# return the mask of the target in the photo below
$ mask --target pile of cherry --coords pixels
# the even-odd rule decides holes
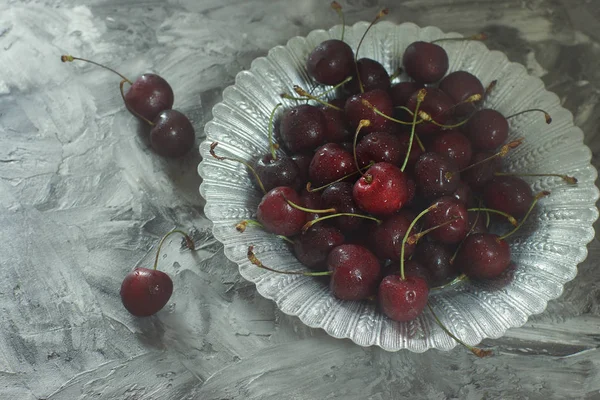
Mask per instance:
[[[522,138],[508,142],[510,117],[481,105],[495,82],[486,89],[477,77],[466,71],[449,72],[448,54],[440,44],[418,41],[409,45],[401,57],[403,69],[411,80],[392,84],[393,78],[377,60],[358,57],[344,40],[330,39],[319,44],[309,55],[306,64],[308,74],[320,85],[333,86],[323,94],[336,93],[331,101],[296,86],[294,95],[284,93],[281,97],[298,102],[276,119],[276,106],[269,123],[269,148],[250,163],[218,155],[216,141],[210,148],[215,159],[244,162],[256,187],[264,194],[257,210],[257,220],[242,221],[237,227],[242,232],[250,225],[266,230],[289,242],[297,259],[311,271],[283,271],[264,265],[249,247],[248,258],[254,265],[279,273],[329,277],[331,293],[341,300],[376,300],[381,311],[394,321],[411,321],[427,307],[429,290],[462,279],[485,280],[500,277],[510,265],[511,256],[507,238],[521,227],[538,200],[549,192],[533,193],[529,184],[515,174],[501,173],[502,157],[521,144]],[[572,184],[577,181],[571,177],[549,173]],[[548,113],[536,109],[522,112],[538,112],[551,122]],[[490,232],[490,221],[496,225],[494,231],[506,232],[500,235]]]

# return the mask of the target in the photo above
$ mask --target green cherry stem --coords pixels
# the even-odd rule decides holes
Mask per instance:
[[[296,204],[288,199],[284,197],[285,201],[292,207],[301,211],[303,211],[309,213],[321,214],[326,213],[335,213],[336,209],[335,208],[323,209],[309,209],[302,206]]]
[[[530,112],[540,112],[544,114],[544,117],[547,124],[551,124],[552,122],[552,117],[544,110],[536,108],[532,109],[530,109],[518,112],[507,117],[505,117],[507,120],[514,117]]]
[[[61,61],[64,62],[72,62],[75,60],[83,61],[97,66],[105,69],[114,73],[119,76],[125,81],[131,85],[133,84],[129,79],[120,73],[115,70],[111,68],[93,61],[87,59],[71,56],[73,55],[61,55]]]
[[[255,226],[260,228],[264,228],[264,226],[259,222],[255,220],[249,219],[245,220],[243,220],[238,223],[235,227],[238,232],[243,233],[249,225],[251,226]]]
[[[433,287],[429,290],[440,290],[454,285],[462,281],[464,281],[468,279],[468,278],[465,274],[461,274],[451,281],[442,285],[434,287]]]
[[[476,166],[480,165],[498,157],[505,157],[509,151],[519,146],[524,142],[524,138],[519,138],[501,147],[500,151],[482,160],[468,166],[460,170],[461,173]]]
[[[176,229],[171,231],[164,235],[159,243],[156,255],[154,264],[153,269],[156,270],[157,268],[159,257],[160,252],[163,244],[168,237],[173,234],[176,233],[182,234],[184,238],[186,243],[187,248],[191,250],[195,250],[195,245],[193,241],[189,235],[184,232]]]
[[[437,325],[447,334],[453,339],[460,344],[472,352],[472,353],[481,358],[492,355],[494,353],[490,350],[486,350],[471,346],[467,344],[450,332],[440,320],[433,310],[433,309],[428,301],[427,305]]]
[[[412,149],[413,141],[414,140],[417,121],[417,117],[419,109],[421,104],[425,98],[427,93],[426,89],[422,88],[424,89],[420,89],[417,95],[417,100],[414,115],[413,113],[413,118],[410,137],[409,136],[409,141],[407,151],[401,170],[403,173],[407,165],[410,155]]]
[[[124,79],[122,79],[119,86],[121,96],[124,103],[127,109],[133,114],[151,126],[154,126],[155,124],[144,117],[129,107],[129,106],[126,101],[125,97],[124,88],[124,84],[128,81]]]
[[[341,20],[342,26],[341,38],[339,39],[342,41],[344,40],[345,28],[345,18],[344,14],[342,10],[342,6],[336,1],[332,1],[331,6],[332,10],[333,8],[339,16]]]
[[[388,14],[389,10],[385,8],[378,13],[370,24],[365,31],[360,40],[358,44],[357,48],[355,52],[355,63],[356,73],[359,84],[360,92],[364,94],[364,86],[360,74],[357,63],[359,50],[366,35],[375,23],[381,18]]]
[[[258,259],[253,251],[254,247],[249,245],[247,252],[247,257],[251,263],[260,268],[273,272],[282,274],[293,275],[316,276],[327,276],[332,274],[332,271],[317,272],[297,271],[285,271],[274,269],[270,267],[266,266]]]
[[[247,162],[241,159],[237,158],[224,157],[216,155],[214,151],[218,144],[218,142],[213,142],[210,147],[210,154],[216,159],[222,161],[226,160],[228,161],[239,162],[245,166],[249,169],[256,179],[263,193],[263,194],[267,194],[265,188],[262,182],[255,169]]]
[[[517,220],[514,217],[507,213],[503,212],[499,210],[488,208],[482,207],[480,208],[470,208],[466,211],[481,211],[494,213],[505,217],[513,226],[517,226],[518,224]]]
[[[402,280],[405,280],[404,266],[404,262],[405,246],[411,231],[414,227],[418,220],[426,214],[437,207],[437,203],[435,203],[429,207],[418,214],[416,218],[412,221],[407,230],[404,236],[401,244],[400,265],[400,275]]]
[[[512,173],[500,172],[496,172],[495,175],[498,176],[515,176],[520,177],[518,176],[531,177],[556,177],[560,178],[569,184],[573,185],[578,183],[578,180],[574,177],[566,175],[558,174],[544,174],[522,173]]]
[[[379,224],[382,222],[381,220],[371,216],[361,214],[349,213],[335,213],[337,214],[332,214],[320,217],[313,220],[307,222],[302,228],[303,232],[307,231],[310,227],[319,222],[329,219],[344,216],[354,217],[372,220]]]
[[[306,98],[302,100],[308,99],[313,100],[321,104],[339,111],[343,111],[342,109],[327,102],[323,100],[318,97],[311,94],[297,85],[293,86],[295,92],[299,95]]]
[[[376,114],[396,123],[404,125],[413,125],[413,122],[403,121],[392,117],[385,114],[372,105],[368,100],[362,98],[361,102],[364,106],[372,110]],[[417,125],[422,123],[426,121],[422,120],[417,121],[416,123]],[[408,110],[408,108],[404,107],[397,107],[400,108],[404,108]],[[411,110],[411,115],[415,114]]]
[[[357,140],[360,132],[363,127],[367,127],[371,125],[371,121],[363,119],[358,122],[359,123],[355,132],[353,143],[353,156],[356,168],[363,177],[365,177],[365,175],[360,168],[357,158],[356,148],[357,146]]]
[[[312,193],[313,192],[321,191],[335,183],[337,183],[343,181],[352,176],[362,173],[363,170],[366,170],[376,163],[372,161],[369,164],[362,168],[338,179],[322,186],[316,188],[312,188],[312,184],[309,182],[307,183],[306,188],[307,191]]]
[[[272,134],[274,118],[275,114],[277,110],[283,104],[279,103],[278,103],[271,112],[268,124],[268,137],[269,149],[271,153],[273,161],[277,159],[276,150],[273,141]]]
[[[455,221],[461,217],[455,217],[451,219],[446,221],[441,224],[432,227],[418,233],[409,236],[407,243],[411,244],[415,244],[424,236],[430,232],[449,224]]]
[[[500,237],[499,240],[504,240],[513,234],[518,230],[521,228],[524,223],[528,218],[533,209],[539,200],[544,197],[550,195],[550,191],[544,191],[537,193],[527,212],[523,218],[519,223],[513,230],[506,234]]]

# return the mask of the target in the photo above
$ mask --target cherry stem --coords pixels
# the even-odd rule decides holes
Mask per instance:
[[[264,265],[256,256],[253,251],[254,246],[248,246],[247,256],[248,260],[253,264],[258,267],[272,272],[283,274],[292,275],[315,276],[328,276],[332,274],[332,271],[317,272],[297,271],[285,271],[274,269]]]
[[[279,103],[278,103],[271,112],[268,124],[268,137],[269,149],[273,160],[277,160],[276,150],[273,142],[272,133],[274,118],[275,114],[277,110],[283,104]]]
[[[493,352],[490,350],[486,350],[468,345],[453,334],[448,330],[435,313],[429,302],[427,305],[437,325],[447,334],[453,339],[460,344],[472,352],[472,353],[481,358],[493,355]]]
[[[299,95],[305,97],[303,98],[313,100],[321,104],[339,111],[343,111],[342,109],[327,102],[323,100],[318,97],[311,94],[306,91],[299,86],[298,85],[294,85],[293,87],[295,92]],[[285,94],[281,97],[287,98]]]
[[[153,268],[155,270],[157,270],[157,268],[159,257],[160,251],[165,240],[171,235],[175,233],[178,233],[184,236],[186,245],[190,250],[195,250],[195,245],[193,241],[189,235],[184,232],[176,229],[169,232],[165,235],[162,238],[158,246],[158,247]]]
[[[413,122],[403,121],[397,119],[387,115],[380,111],[367,100],[362,98],[361,102],[364,106],[370,109],[378,115],[379,115],[391,121],[404,125],[413,125]],[[414,113],[407,108],[402,106],[397,108],[402,108],[408,110],[412,116]],[[417,125],[422,123],[426,121],[423,120],[418,120],[420,121],[416,122]]]
[[[547,124],[551,124],[552,122],[552,117],[544,110],[536,108],[532,109],[530,109],[518,112],[507,117],[505,117],[507,120],[514,117],[530,112],[540,112],[544,114],[544,117]]]
[[[497,84],[497,80],[494,80],[490,82],[490,83],[487,87],[484,94],[484,98],[487,99],[487,98],[491,93],[496,86]]]
[[[285,201],[292,207],[301,211],[303,211],[309,213],[321,214],[322,213],[335,213],[337,210],[335,208],[323,209],[309,209],[302,206],[296,204],[288,199],[284,197]]]
[[[501,215],[508,219],[509,223],[510,223],[514,226],[517,226],[518,224],[517,220],[514,217],[507,213],[494,209],[482,207],[483,208],[471,208],[466,211],[480,211],[489,212]]]
[[[422,152],[426,152],[426,151],[425,147],[423,143],[417,134],[415,132],[415,139],[420,148]]]
[[[398,67],[390,77],[390,81],[392,81],[398,77],[403,73],[403,69],[400,67]]]
[[[540,199],[549,195],[550,195],[550,191],[543,191],[536,194],[536,195],[529,208],[527,212],[523,218],[519,223],[513,230],[506,234],[500,237],[499,240],[504,240],[513,234],[520,229],[529,216],[535,206]]]
[[[461,170],[460,171],[461,173],[476,166],[480,165],[498,157],[505,157],[511,149],[513,149],[521,145],[525,138],[519,138],[501,147],[500,151],[482,160],[468,166]]]
[[[332,1],[331,6],[331,8],[335,10],[339,16],[341,20],[342,26],[341,41],[343,41],[345,32],[345,19],[344,14],[342,10],[342,6],[336,1]]]
[[[444,41],[482,41],[487,40],[488,36],[487,34],[483,33],[479,33],[468,37],[454,38],[441,38],[430,42],[431,44]]]
[[[61,61],[64,62],[71,62],[75,60],[83,61],[100,67],[110,71],[118,75],[119,76],[129,84],[133,84],[129,79],[120,73],[115,70],[111,68],[93,61],[87,59],[71,56],[73,55],[61,55]]]
[[[405,246],[411,231],[414,227],[418,220],[426,214],[437,207],[437,203],[435,203],[429,207],[421,212],[411,223],[408,228],[404,236],[401,244],[400,265],[400,275],[402,280],[405,280],[404,265]]]
[[[355,165],[357,169],[357,170],[366,180],[366,175],[362,171],[358,163],[356,149],[357,145],[357,141],[360,131],[363,127],[368,127],[372,123],[368,120],[363,119],[359,121],[359,123],[355,132],[353,143],[353,154]]]
[[[372,160],[368,165],[353,172],[336,180],[319,187],[313,189],[311,184],[309,181],[306,186],[306,190],[309,192],[315,192],[320,191],[332,185],[332,184],[340,182],[345,180],[350,177],[363,172],[362,171],[362,170],[366,170],[375,164]]]
[[[442,285],[434,287],[433,287],[430,289],[431,291],[436,290],[440,290],[454,285],[460,282],[468,279],[468,278],[465,274],[461,274],[451,281]]]
[[[151,126],[154,126],[155,124],[144,117],[142,116],[134,110],[131,109],[127,103],[125,97],[125,95],[123,87],[124,85],[127,81],[125,80],[121,80],[119,87],[121,96],[126,107],[130,113],[131,113]]]
[[[361,93],[364,93],[364,88],[358,67],[357,60],[358,62],[358,56],[359,50],[365,37],[368,32],[377,21],[384,16],[388,14],[389,11],[386,7],[377,14],[364,33],[361,38],[358,44],[357,48],[355,52],[355,67]]]
[[[415,110],[413,115],[413,119],[412,124],[407,151],[401,170],[403,173],[407,165],[410,155],[412,149],[413,141],[414,140],[417,121],[417,117],[419,109],[421,104],[425,98],[427,93],[426,89],[422,88],[424,89],[420,89],[417,95],[417,100]]]
[[[461,217],[455,217],[451,219],[444,222],[443,223],[420,232],[412,235],[408,238],[407,243],[411,244],[415,244],[424,236],[430,232],[449,224],[455,221]]]
[[[472,223],[468,232],[466,236],[461,241],[455,250],[453,255],[452,256],[449,261],[452,266],[453,263],[456,258],[459,251],[467,237],[472,233],[480,217],[481,213],[480,214],[480,209],[478,209],[476,215],[474,222]],[[479,201],[480,208],[481,207],[483,203],[481,199]],[[488,217],[489,219],[489,213],[487,213]]]
[[[215,158],[221,161],[228,160],[228,161],[239,162],[245,166],[249,169],[256,179],[263,193],[263,194],[267,194],[265,188],[260,178],[254,168],[247,162],[241,159],[227,157],[217,156],[214,151],[218,144],[218,142],[213,142],[210,147],[210,154]]]
[[[327,90],[319,94],[317,97],[321,98],[326,95],[336,90],[340,87],[351,81],[354,78],[351,76],[349,76],[346,78],[341,82],[333,86]]]
[[[241,233],[245,232],[246,229],[248,225],[260,227],[258,228],[264,228],[264,226],[259,222],[255,220],[247,219],[249,220],[243,220],[237,224],[236,225],[235,227],[237,231]]]
[[[566,183],[571,184],[577,184],[578,180],[574,177],[568,175],[556,174],[544,174],[522,173],[514,173],[496,172],[495,175],[500,176],[514,176],[537,177],[557,177],[563,179]]]
[[[307,222],[302,228],[303,232],[307,231],[310,227],[319,222],[332,218],[345,216],[352,217],[356,217],[360,218],[367,219],[377,222],[379,225],[382,221],[381,220],[371,216],[353,213],[339,213],[335,214],[332,214],[320,217],[313,220]]]
[[[419,117],[424,121],[431,123],[439,127],[446,129],[453,129],[459,127],[463,125],[469,121],[469,117],[464,120],[458,123],[451,125],[447,125],[441,124],[435,121],[431,116],[431,115],[426,112],[422,110],[419,113]]]

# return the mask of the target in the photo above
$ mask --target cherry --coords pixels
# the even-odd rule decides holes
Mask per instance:
[[[326,129],[325,130],[325,142],[332,142],[337,143],[346,141],[351,139],[352,136],[347,124],[345,115],[343,109],[346,100],[339,99],[335,99],[330,102],[330,104],[340,109],[327,106],[321,106],[320,108],[325,118]]]
[[[407,276],[403,279],[401,276],[392,274],[384,277],[379,286],[378,293],[378,303],[383,313],[391,319],[400,322],[411,321],[419,316],[427,304],[429,291],[427,281],[421,277],[417,276]]]
[[[475,201],[472,189],[467,183],[461,180],[458,184],[457,189],[453,192],[453,197],[461,203],[467,206],[471,206],[475,204]]]
[[[325,207],[330,207],[335,208],[338,213],[358,214],[359,210],[353,199],[353,184],[348,182],[338,182],[331,185],[324,189],[321,198]],[[332,223],[337,227],[344,232],[351,232],[359,229],[364,225],[364,220],[360,218],[349,216],[342,216],[332,220]]]
[[[301,199],[297,192],[289,187],[276,187],[265,194],[262,198],[258,206],[257,215],[257,219],[264,227],[268,231],[276,234],[286,236],[292,236],[300,232],[307,219],[307,212],[298,209],[289,204],[288,200],[298,205],[301,205]]]
[[[275,160],[270,153],[268,153],[259,158],[254,164],[254,168],[266,191],[269,191],[275,187],[284,186],[292,187],[295,189],[300,189],[300,185],[303,183],[299,177],[300,174],[298,165],[292,158],[285,156],[278,156]]]
[[[354,61],[354,54],[350,46],[341,40],[331,39],[323,42],[316,47],[310,54],[307,61],[307,70],[310,76],[318,82],[325,85],[337,85],[349,76],[353,75],[355,70]]]
[[[403,159],[403,154],[401,152],[402,147],[400,141],[397,136],[386,132],[373,132],[363,137],[356,147],[356,153],[358,165],[360,167],[364,167],[371,162],[385,162],[398,166]]]
[[[442,196],[452,194],[458,187],[460,180],[460,174],[454,162],[446,157],[436,153],[429,152],[421,155],[414,168],[415,172],[414,174],[417,186],[420,190],[421,194],[427,199],[433,199]]]
[[[300,235],[294,240],[294,253],[300,262],[307,267],[314,270],[326,270],[326,262],[329,252],[334,248],[343,244],[345,239],[341,231],[335,227],[325,224],[318,224],[311,227]]]
[[[377,215],[389,215],[394,213],[400,209],[406,202],[408,198],[407,180],[405,174],[397,167],[388,163],[382,162],[372,165],[366,172],[354,185],[353,190],[353,198],[357,205],[366,212]]]
[[[507,242],[496,234],[488,233],[477,233],[469,235],[463,243],[457,255],[456,262],[460,267],[464,274],[473,279],[492,279],[497,277],[502,274],[510,264],[510,249]]]
[[[300,193],[301,200],[301,204],[308,209],[318,210],[327,208],[326,207],[321,197],[321,193],[317,192],[313,192],[303,189]],[[319,218],[321,214],[312,212],[307,214],[307,221]]]
[[[280,122],[279,135],[282,142],[287,149],[293,153],[299,153],[312,151],[324,143],[326,127],[325,117],[320,109],[314,106],[304,104],[293,107],[285,112],[282,117]]]
[[[426,90],[426,96],[420,106],[420,111],[424,112],[430,116],[437,124],[445,125],[452,116],[453,101],[448,95],[439,89],[434,87],[428,87]],[[431,122],[424,122],[416,126],[416,132],[420,135],[428,135],[440,131],[441,127]],[[419,90],[411,95],[406,105],[410,110],[414,111],[418,100]]]
[[[126,275],[122,283],[120,290],[120,294],[123,305],[133,316],[143,317],[153,315],[163,308],[171,297],[173,290],[173,283],[169,275],[157,269],[158,260],[160,251],[165,239],[175,232],[183,235],[185,239],[187,248],[194,250],[195,248],[194,243],[188,235],[181,231],[177,230],[173,230],[165,235],[160,242],[157,251],[153,269],[138,267]]]
[[[454,161],[459,170],[468,166],[472,156],[472,151],[471,144],[468,138],[458,130],[447,130],[435,136],[435,137],[427,147],[432,151],[447,156]]]
[[[429,271],[431,278],[430,284],[433,286],[440,286],[446,284],[454,279],[458,274],[458,269],[455,263],[451,262],[453,254],[452,248],[447,245],[438,242],[426,241],[422,241],[417,246],[413,255],[413,259],[418,262]]]
[[[294,154],[289,157],[295,162],[298,169],[298,180],[304,183],[309,180],[309,176],[308,172],[310,163],[312,160],[312,154]]]
[[[449,67],[448,55],[442,47],[436,44],[418,41],[409,45],[405,51],[403,57],[402,62],[405,70],[412,79],[420,83],[433,83],[439,81],[446,73]]]
[[[451,196],[444,196],[435,201],[436,207],[429,212],[425,217],[424,224],[425,229],[440,226],[428,233],[433,239],[445,244],[457,244],[465,237],[469,229],[467,209],[466,206]]]
[[[155,74],[144,74],[139,77],[133,82],[115,70],[101,64],[89,60],[68,55],[64,55],[60,57],[62,62],[70,62],[77,60],[93,64],[108,70],[116,74],[122,78],[121,87],[121,93],[126,106],[131,113],[145,121],[150,123],[156,119],[162,111],[168,110],[172,108],[174,101],[174,96],[172,88],[165,79]],[[127,92],[123,94],[123,83],[130,83],[131,86]]]
[[[362,83],[364,92],[367,92],[378,89],[386,91],[390,88],[391,84],[389,75],[383,66],[377,61],[367,58],[361,58],[356,63],[356,67],[360,76],[360,79],[353,79],[344,86],[344,91],[349,94],[356,94],[361,92],[360,87],[360,83]]]
[[[487,218],[486,214],[484,212],[476,211],[468,211],[469,223],[469,234],[482,233],[487,233],[488,231],[486,224]]]
[[[366,120],[370,121],[370,125],[366,126],[363,130],[364,134],[378,131],[391,131],[395,128],[395,124],[391,121],[375,112],[371,107],[365,105],[364,101],[366,101],[384,115],[391,116],[394,110],[391,99],[387,92],[382,90],[374,90],[367,92],[354,95],[348,98],[345,104],[345,114],[351,128],[356,130],[361,120]]]
[[[370,230],[368,238],[370,247],[379,258],[384,259],[389,259],[393,261],[399,261],[400,257],[402,241],[414,217],[411,212],[404,210],[400,210],[400,212],[384,219],[381,224],[376,225]],[[409,256],[414,252],[415,245],[407,243],[405,247],[405,256]],[[411,234],[415,233],[413,228]],[[398,270],[396,264],[396,272]]]
[[[413,142],[408,159],[407,165],[411,167],[415,165],[418,160],[423,153],[420,147]],[[410,133],[401,133],[396,136],[399,140],[400,146],[400,152],[402,156],[406,156],[409,147],[410,141]]]
[[[334,143],[327,143],[317,149],[309,166],[309,177],[312,185],[321,186],[339,179],[355,171],[353,156],[338,144]]]
[[[419,263],[413,260],[405,260],[404,267],[405,277],[416,276],[424,279],[427,283],[429,285],[431,278],[429,271]],[[396,263],[387,263],[382,269],[382,277],[389,275],[399,275],[401,271],[399,271]]]
[[[469,120],[465,126],[464,131],[466,135],[471,141],[473,146],[477,149],[485,151],[494,150],[505,142],[508,137],[509,127],[507,119],[503,115],[497,111],[492,109],[483,109],[476,112]]]
[[[330,283],[330,287],[333,294],[336,298],[343,300],[362,300],[374,294],[376,290],[380,278],[381,270],[379,262],[376,256],[363,246],[351,244],[343,244],[332,249],[327,258],[327,264],[330,271],[332,271]]]
[[[466,169],[460,172],[462,179],[468,184],[474,188],[482,188],[487,182],[493,178],[495,173],[499,171],[502,165],[501,157],[493,157],[495,154],[488,152],[477,152],[472,156],[471,165],[477,164],[475,167]]]
[[[483,190],[483,198],[486,205],[491,208],[496,209],[511,215],[517,218],[523,217],[526,213],[534,197],[533,193],[528,183],[518,177],[512,176],[496,176],[489,181],[485,186]]]
[[[421,89],[425,87],[422,83],[417,82],[405,81],[392,85],[389,92],[394,106],[397,107],[402,106],[406,106],[410,97]]]
[[[195,140],[195,131],[189,119],[183,114],[178,111],[172,109],[161,111],[156,118],[150,131],[150,142],[151,146],[156,153],[165,157],[179,157],[185,155],[193,147]]]
[[[438,87],[450,97],[454,102],[456,104],[463,102],[472,96],[477,94],[483,97],[485,91],[483,86],[479,79],[470,73],[465,71],[456,71],[449,74],[441,80]],[[458,116],[463,116],[472,112],[475,110],[475,104],[470,102],[457,105],[454,110],[454,114]]]

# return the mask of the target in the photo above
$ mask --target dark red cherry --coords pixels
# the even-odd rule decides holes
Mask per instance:
[[[345,105],[345,114],[351,129],[355,130],[358,126],[361,120],[370,120],[370,125],[363,128],[360,132],[369,133],[379,131],[394,131],[397,124],[375,113],[375,111],[363,104],[363,100],[367,101],[380,112],[387,116],[392,116],[394,111],[391,99],[387,92],[382,90],[374,90],[367,92],[354,95],[348,98]]]
[[[431,278],[430,283],[432,287],[443,285],[453,280],[458,274],[458,269],[455,263],[450,263],[455,250],[451,247],[441,243],[422,240],[417,246],[413,255],[413,259],[422,265],[430,272]]]
[[[319,187],[337,180],[356,171],[353,155],[348,152],[336,143],[327,143],[316,150],[309,167],[309,177],[313,187]]]
[[[468,166],[472,156],[472,151],[471,144],[468,138],[458,130],[447,130],[449,131],[444,131],[434,137],[428,146],[429,150],[439,154],[445,155],[452,159],[460,170]]]
[[[325,137],[324,141],[327,143],[338,143],[352,140],[352,134],[349,129],[344,111],[327,106],[322,106],[321,109],[325,118],[326,127],[325,132]],[[335,99],[329,103],[337,107],[343,109],[345,104],[345,100]]]
[[[417,142],[417,141],[414,137],[408,161],[407,166],[413,167],[423,153]],[[402,162],[403,162],[409,147],[410,139],[410,133],[401,133],[396,136],[400,142],[400,151]]]
[[[404,265],[404,271],[405,277],[415,276],[419,277],[423,279],[427,282],[428,286],[431,279],[429,271],[419,263],[413,260],[405,260]],[[388,262],[382,269],[382,278],[388,275],[400,275],[400,269],[397,261],[393,262]]]
[[[495,173],[501,169],[502,163],[501,158],[496,157],[484,162],[483,161],[494,155],[494,153],[488,152],[476,152],[472,157],[470,165],[482,162],[471,168],[466,169],[465,171],[461,172],[462,179],[474,189],[481,189],[487,182],[493,178]]]
[[[338,213],[343,213],[360,214],[361,212],[355,203],[353,197],[353,184],[349,182],[339,182],[331,185],[324,189],[321,196],[322,201],[326,208],[335,208]],[[359,229],[363,226],[365,219],[349,216],[342,216],[331,219],[333,225],[337,227],[345,233],[355,231]]]
[[[403,322],[413,320],[419,316],[427,304],[429,291],[426,280],[418,276],[406,276],[405,281],[398,275],[388,275],[381,281],[378,291],[378,303],[383,313],[391,319],[395,321]]]
[[[442,196],[452,194],[457,188],[460,181],[460,174],[458,169],[453,161],[446,157],[436,153],[429,152],[421,155],[414,168],[415,172],[414,175],[417,186],[424,197],[428,199],[433,199]]]
[[[276,187],[281,186],[289,186],[299,190],[302,182],[299,178],[299,169],[297,164],[290,158],[286,156],[278,156],[274,161],[271,153],[264,155],[258,159],[254,165],[254,169],[263,184],[264,188],[267,192]]]
[[[424,222],[424,228],[427,229],[440,226],[428,233],[433,239],[446,244],[456,244],[463,240],[467,234],[469,227],[469,220],[466,206],[451,196],[444,196],[434,202],[437,206],[425,215]],[[446,222],[453,220],[453,222],[448,223]],[[441,226],[444,222],[446,225]]]
[[[408,199],[408,195],[407,180],[405,174],[397,167],[388,163],[377,163],[370,167],[360,179],[355,182],[353,189],[353,197],[356,204],[363,210],[369,213],[377,215],[390,215],[401,209]]]
[[[331,39],[323,42],[316,47],[310,54],[307,60],[307,69],[310,76],[318,82],[325,85],[335,85],[340,83],[345,79],[355,73],[354,56],[353,52],[349,45],[341,40]]]
[[[399,261],[400,259],[402,241],[411,223],[415,216],[411,212],[404,210],[400,210],[400,212],[384,219],[381,224],[374,224],[368,235],[370,247],[377,256],[381,259],[389,259],[393,261]],[[407,242],[405,246],[405,257],[409,256],[413,253],[415,245]],[[410,234],[416,233],[414,227]],[[398,268],[397,262],[395,267]]]
[[[266,193],[261,200],[258,206],[257,215],[257,219],[264,227],[268,231],[279,235],[288,236],[292,236],[300,232],[307,219],[307,213],[291,206],[286,199],[297,205],[302,206],[301,198],[296,191],[289,187],[277,187]]]
[[[477,94],[483,97],[485,89],[479,79],[470,73],[465,71],[455,71],[443,78],[439,85],[439,89],[443,91],[457,104],[466,100],[470,97]],[[477,103],[470,102],[461,104],[454,108],[454,114],[458,116],[464,116],[474,111]]]
[[[308,182],[309,178],[308,170],[310,163],[312,160],[312,154],[294,154],[289,157],[294,161],[298,168],[298,180],[304,183]]]
[[[154,121],[161,112],[172,108],[174,101],[174,96],[172,88],[165,79],[155,74],[144,74],[137,78],[125,94],[125,102],[128,109],[149,121]]]
[[[508,121],[502,114],[495,110],[491,109],[483,109],[476,112],[469,120],[465,126],[464,131],[467,137],[471,140],[473,147],[480,150],[489,151],[493,150],[505,143],[508,137],[509,129]]]
[[[400,141],[397,136],[387,132],[373,132],[363,137],[357,145],[356,148],[356,154],[358,163],[361,168],[367,165],[371,162],[386,162],[395,165],[399,165],[403,160],[403,154],[401,154],[401,146]]]
[[[174,158],[182,156],[189,152],[193,146],[195,141],[195,131],[189,119],[183,114],[178,111],[169,109],[160,112],[153,122],[154,124],[150,131],[150,144],[154,151],[161,156]]]
[[[345,244],[332,249],[327,258],[327,264],[329,269],[332,273],[330,283],[330,287],[334,296],[339,299],[344,300],[361,300],[375,294],[380,277],[381,269],[379,262],[376,256],[365,247],[359,245],[349,244]]]
[[[403,57],[403,65],[405,70],[412,79],[421,83],[433,83],[439,81],[446,73],[449,67],[449,62],[447,53],[442,47],[436,44],[427,42],[417,41],[409,45],[405,51]]]
[[[457,255],[456,262],[460,267],[464,274],[473,279],[492,279],[501,275],[510,264],[510,249],[507,242],[497,235],[489,233],[479,233],[469,235],[463,243]]]
[[[486,205],[490,208],[502,211],[516,218],[520,218],[525,215],[534,199],[533,193],[529,184],[519,177],[513,176],[494,176],[485,186],[483,192],[483,198]]]
[[[302,264],[311,269],[316,270],[326,270],[326,261],[330,251],[334,248],[344,243],[344,236],[339,229],[325,223],[319,223],[312,226],[305,232],[295,238],[294,243],[294,254]]]
[[[304,189],[300,192],[301,202],[305,208],[313,210],[321,210],[327,208],[322,199],[321,192],[310,192]],[[313,220],[319,218],[321,215],[317,213],[307,213],[307,221]]]
[[[326,127],[325,117],[322,111],[317,107],[305,104],[293,107],[285,112],[281,119],[279,134],[280,138],[286,149],[293,153],[299,153],[312,151],[324,143]]]
[[[475,200],[472,189],[468,184],[463,181],[460,181],[456,190],[454,191],[453,196],[456,200],[470,208],[475,205]]]
[[[485,212],[481,211],[468,211],[469,221],[469,234],[482,233],[487,233],[488,231],[486,224],[487,216]]]
[[[390,77],[384,67],[377,61],[367,58],[362,58],[357,61],[357,65],[363,87],[363,91],[366,92],[378,89],[386,91],[390,88]],[[356,74],[354,74],[354,78],[344,86],[344,90],[349,94],[356,94],[361,92]]]
[[[421,89],[425,87],[422,83],[407,81],[392,85],[389,92],[394,106],[397,107],[402,106],[406,106],[410,97]]]
[[[126,276],[121,285],[120,294],[123,305],[132,315],[140,317],[149,316],[154,314],[160,310],[166,305],[172,294],[173,290],[173,283],[168,274],[158,270],[139,267],[133,270]]]
[[[453,101],[450,97],[439,89],[434,87],[428,87],[426,96],[424,100],[420,105],[419,110],[426,112],[433,120],[439,124],[447,124],[452,116]],[[425,122],[416,126],[416,132],[420,135],[429,135],[441,131],[440,127],[431,122]],[[406,106],[410,109],[414,111],[416,108],[418,92],[414,92],[409,99]]]

